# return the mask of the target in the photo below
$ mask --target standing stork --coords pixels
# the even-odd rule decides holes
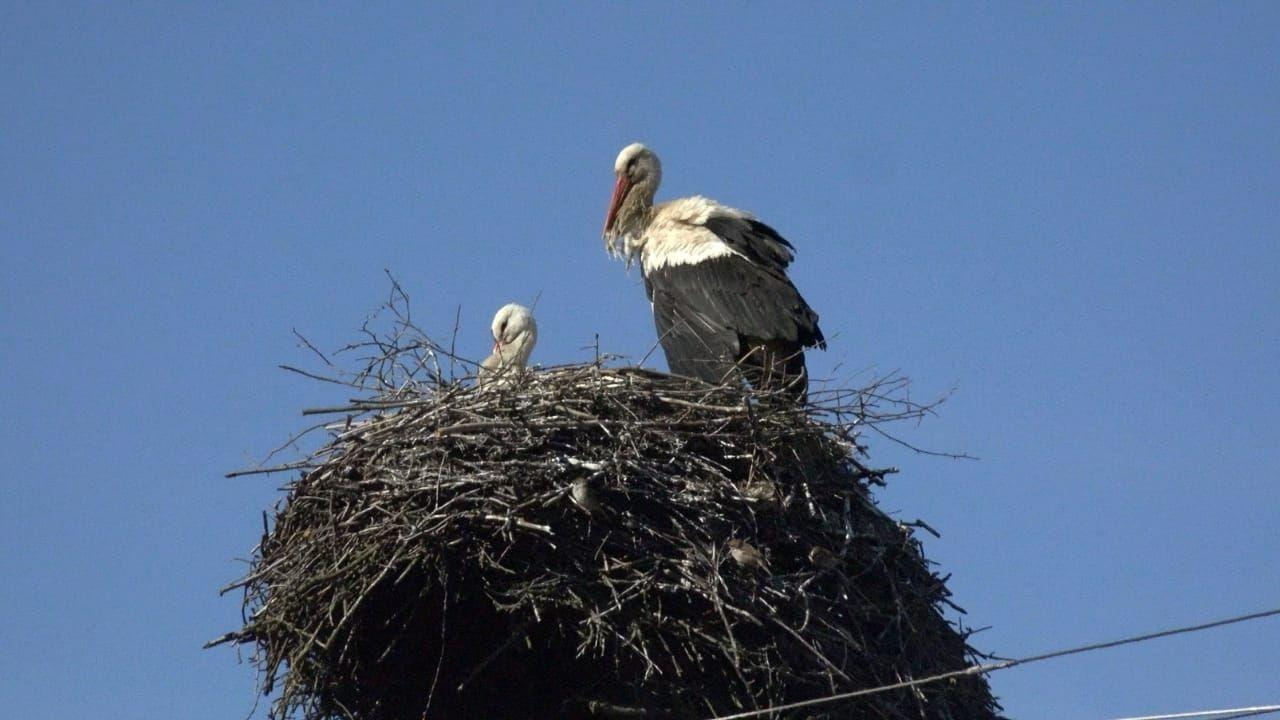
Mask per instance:
[[[622,149],[615,162],[616,181],[603,229],[609,253],[640,263],[647,296],[651,302],[658,335],[672,373],[718,383],[740,368],[754,387],[785,390],[804,400],[808,384],[804,347],[827,347],[817,317],[787,276],[786,269],[793,258],[793,246],[769,226],[745,212],[698,195],[652,204],[663,173],[658,156],[642,144],[634,143]]]

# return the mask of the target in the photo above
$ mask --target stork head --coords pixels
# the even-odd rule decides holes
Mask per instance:
[[[496,313],[491,326],[494,343],[493,352],[499,359],[499,365],[504,368],[509,367],[523,368],[527,363],[537,339],[537,325],[531,311],[527,308],[518,304],[512,303],[504,306]]]
[[[607,248],[615,254],[619,252],[618,239],[636,231],[652,205],[654,196],[662,176],[662,168],[658,157],[644,145],[637,142],[624,147],[615,160],[615,184],[606,217],[603,231]]]

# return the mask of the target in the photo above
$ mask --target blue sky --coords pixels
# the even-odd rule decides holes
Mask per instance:
[[[974,463],[920,456],[874,441],[873,459],[903,468],[881,497],[886,508],[940,529],[926,544],[987,649],[1010,657],[1280,605],[1280,242],[1280,6],[1267,3],[1006,4],[584,4],[516,9],[497,4],[0,3],[0,308],[5,502],[1,503],[0,704],[13,718],[236,718],[252,707],[254,673],[228,650],[201,651],[200,644],[238,624],[238,599],[215,591],[241,572],[280,479],[225,479],[306,425],[298,410],[341,397],[275,367],[309,362],[290,334],[296,328],[326,350],[339,346],[386,294],[389,268],[410,293],[420,324],[446,337],[460,308],[460,346],[482,357],[494,309],[539,295],[540,363],[584,360],[596,333],[604,350],[643,357],[654,336],[638,275],[607,259],[599,237],[616,151],[634,139],[648,142],[665,160],[664,198],[699,192],[757,213],[798,246],[793,278],[820,315],[832,349],[810,358],[816,374],[850,381],[901,369],[922,399],[957,389],[939,417],[903,433],[913,443],[980,456]],[[991,682],[1013,717],[1069,720],[1280,701],[1280,621],[1272,620],[997,673]]]

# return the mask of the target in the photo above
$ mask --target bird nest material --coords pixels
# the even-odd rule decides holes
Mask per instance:
[[[274,718],[397,720],[476,718],[703,718],[901,682],[963,667],[976,657],[963,632],[943,617],[949,593],[922,553],[912,527],[879,511],[868,490],[892,471],[868,467],[859,433],[892,419],[917,417],[930,409],[905,401],[905,380],[889,379],[856,391],[814,392],[806,408],[736,386],[717,387],[647,370],[591,363],[526,373],[501,387],[482,390],[423,369],[448,353],[422,336],[406,343],[406,317],[394,336],[360,344],[375,351],[355,384],[375,392],[341,409],[323,448],[291,469],[299,469],[237,588],[244,588],[244,626],[215,641],[252,645]],[[972,720],[997,717],[998,706],[980,675],[761,717]]]

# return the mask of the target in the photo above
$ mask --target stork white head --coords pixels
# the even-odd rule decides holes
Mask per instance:
[[[635,142],[628,145],[620,151],[615,161],[615,175],[621,175],[625,171],[629,171],[633,163],[637,162],[642,156],[652,160],[653,164],[658,165],[660,173],[660,165],[655,154],[643,144],[639,142]]]
[[[480,375],[480,384],[485,384],[492,376],[524,368],[528,361],[537,339],[537,325],[531,311],[527,308],[518,304],[512,303],[504,306],[495,314],[491,326],[492,335],[494,342],[492,354],[481,364]]]
[[[603,232],[608,250],[615,255],[626,251],[619,247],[618,240],[635,233],[642,228],[662,177],[662,166],[657,156],[643,144],[637,142],[624,147],[615,160],[615,184],[606,216]]]

